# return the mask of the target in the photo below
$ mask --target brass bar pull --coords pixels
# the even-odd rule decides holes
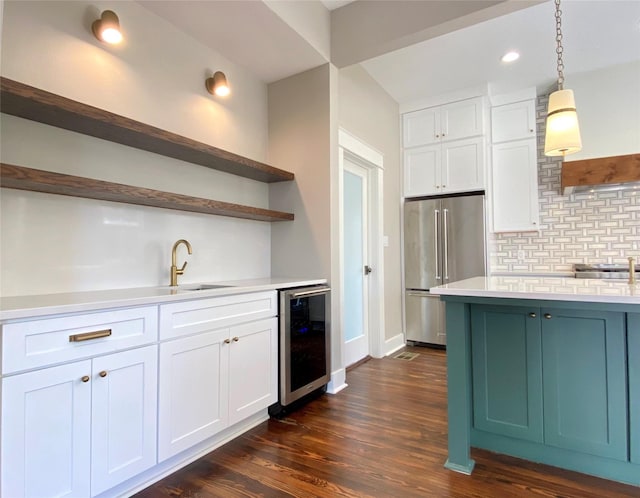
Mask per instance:
[[[552,315],[548,313],[545,313],[544,316],[545,319],[551,319],[552,317]]]
[[[233,337],[233,340],[234,342],[238,342],[239,341],[239,337],[235,336],[237,337]]]
[[[230,344],[231,340],[228,338],[223,341],[225,344]]]
[[[69,342],[79,342],[101,338],[107,337],[112,335],[112,329],[106,329],[104,330],[71,335],[69,337]]]
[[[86,376],[81,377],[81,381],[84,383],[85,383],[89,382],[90,378],[88,375],[84,375]]]
[[[536,313],[532,312],[530,314],[529,312],[529,317],[534,318],[536,317]]]
[[[99,376],[103,378],[107,376],[108,375],[107,371],[106,371],[102,370],[104,371],[99,372]]]

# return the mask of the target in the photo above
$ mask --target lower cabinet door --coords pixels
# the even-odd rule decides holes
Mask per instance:
[[[630,415],[630,453],[631,461],[640,465],[640,313],[628,313],[627,318],[628,350],[629,399]]]
[[[230,334],[232,338],[229,364],[229,423],[233,424],[266,408],[277,401],[278,377],[278,318],[272,318],[232,327]]]
[[[543,378],[544,386],[544,434],[545,444],[589,454],[626,461],[628,451],[626,370],[625,313],[555,309],[542,309]]]
[[[2,439],[1,496],[9,498],[32,497],[86,497],[90,495],[90,476],[91,372],[91,360],[87,360],[4,378],[2,382]]]
[[[540,325],[537,309],[507,306],[489,306],[479,305],[471,307],[473,394],[473,424],[476,429],[511,437],[539,442],[543,440],[542,413],[542,378]]]
[[[157,345],[96,358],[93,362],[92,383],[92,458],[91,489],[92,495],[96,495],[155,465],[156,461],[157,395]]]
[[[229,328],[200,334],[160,344],[159,367],[158,461],[162,461],[214,435],[228,426],[228,365],[230,344],[225,342],[229,337]]]

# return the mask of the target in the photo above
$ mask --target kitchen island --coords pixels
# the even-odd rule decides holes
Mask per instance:
[[[431,289],[446,303],[449,453],[446,468],[470,475],[475,465],[469,454],[472,446],[640,486],[640,287],[621,281],[542,277],[476,277]]]

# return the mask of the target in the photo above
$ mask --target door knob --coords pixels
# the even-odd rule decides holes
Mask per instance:
[[[552,315],[548,313],[545,313],[544,316],[545,319],[551,319],[552,317]]]
[[[534,318],[536,317],[536,313],[532,312],[530,314],[529,312],[529,317]]]
[[[99,371],[99,376],[103,378],[107,376],[108,372],[104,370],[100,372]]]
[[[366,265],[364,267],[364,274],[367,275],[371,273],[372,272],[372,268],[370,266]]]
[[[81,381],[84,383],[85,383],[89,382],[90,378],[88,375],[85,375],[81,377]]]

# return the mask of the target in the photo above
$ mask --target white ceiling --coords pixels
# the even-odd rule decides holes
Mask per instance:
[[[489,84],[493,93],[501,93],[520,88],[535,86],[542,90],[550,88],[556,77],[554,3],[547,1],[385,54],[361,63],[365,68],[393,98],[401,104]],[[263,1],[137,0],[148,9],[162,17],[207,46],[248,69],[259,78],[268,83],[326,63],[326,58]],[[640,0],[562,0],[566,74],[569,87],[571,74],[640,59]],[[372,0],[345,1],[341,0],[323,0],[322,4],[331,10],[331,17],[360,8],[362,12],[374,12]],[[519,61],[510,65],[501,64],[500,58],[506,51],[516,48],[521,54]],[[519,0],[511,5],[526,5]],[[430,2],[436,9],[439,2]],[[376,20],[382,27],[385,20]],[[398,0],[399,7],[406,3]]]
[[[489,84],[493,93],[502,93],[534,85],[540,90],[547,90],[556,81],[555,22],[553,1],[531,7],[371,59],[362,64],[396,101],[402,104],[437,95],[445,94]],[[562,25],[566,82],[569,88],[571,74],[587,71],[640,59],[640,0],[563,0],[562,5]],[[522,56],[513,64],[502,63],[499,58],[509,50],[518,50]]]

